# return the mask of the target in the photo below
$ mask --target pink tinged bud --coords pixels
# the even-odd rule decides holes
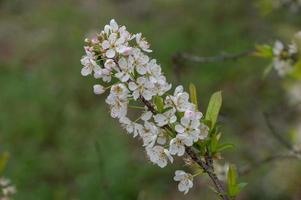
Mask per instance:
[[[91,42],[94,44],[98,44],[99,42],[98,38],[96,36],[92,38]]]
[[[105,92],[105,90],[103,86],[99,84],[97,84],[93,86],[93,90],[96,95],[99,95]]]

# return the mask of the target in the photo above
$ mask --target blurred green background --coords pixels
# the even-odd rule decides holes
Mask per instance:
[[[126,24],[130,32],[142,32],[150,42],[154,51],[153,57],[157,58],[170,81],[176,84],[180,82],[186,87],[191,82],[197,85],[202,110],[206,107],[209,97],[214,91],[223,90],[224,102],[220,124],[224,133],[223,137],[224,141],[234,143],[237,148],[227,151],[225,158],[241,167],[276,153],[286,152],[284,148],[271,136],[262,116],[263,111],[271,113],[275,125],[280,133],[289,133],[298,122],[298,112],[288,104],[286,86],[291,81],[281,80],[273,73],[263,80],[262,73],[270,61],[248,58],[220,63],[202,64],[187,62],[182,62],[179,81],[175,73],[171,57],[178,52],[188,52],[198,55],[209,56],[225,52],[239,52],[253,48],[255,43],[270,43],[279,38],[289,42],[293,34],[301,28],[300,14],[292,13],[286,8],[271,10],[266,1],[234,0],[223,1],[213,0],[64,0],[0,0],[0,151],[9,151],[10,159],[5,174],[17,186],[18,192],[13,199],[20,200],[89,200],[93,199],[106,200],[185,200],[207,200],[218,199],[207,186],[207,180],[204,176],[194,181],[195,187],[185,196],[177,191],[177,183],[172,180],[175,169],[184,169],[183,163],[179,162],[162,170],[148,162],[140,142],[126,135],[115,120],[111,119],[104,101],[105,96],[95,96],[92,90],[93,78],[85,78],[80,75],[81,66],[79,61],[83,53],[83,39],[101,29],[111,18],[115,18],[119,24]],[[258,167],[240,179],[249,183],[238,199],[249,200],[274,200],[301,199],[301,161],[289,160],[282,160]],[[296,138],[289,134],[284,134],[287,139]]]

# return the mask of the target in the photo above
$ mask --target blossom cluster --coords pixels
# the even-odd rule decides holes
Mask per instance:
[[[286,45],[280,41],[276,41],[273,48],[273,66],[280,76],[282,76],[286,75],[292,71],[293,69],[294,64],[297,62],[298,48],[296,44],[294,42],[289,45]]]
[[[0,188],[1,190],[0,195],[1,193],[0,198],[0,200],[9,200],[13,194],[14,195],[16,193],[16,189],[15,186],[11,185],[11,184],[10,180],[2,177],[0,179]]]
[[[102,94],[109,89],[109,94],[105,100],[110,109],[110,113],[112,117],[118,119],[122,127],[130,134],[141,139],[147,155],[150,161],[162,168],[173,162],[173,156],[183,156],[186,148],[207,137],[209,129],[202,121],[203,115],[189,99],[189,94],[185,92],[183,86],[177,86],[172,95],[167,92],[173,87],[166,79],[160,66],[155,59],[150,58],[148,54],[152,52],[148,43],[141,33],[133,34],[127,31],[126,26],[119,26],[113,18],[109,24],[105,26],[103,30],[94,37],[90,39],[85,40],[86,44],[84,48],[86,53],[81,60],[83,66],[81,73],[83,76],[92,75],[97,79],[101,80],[103,84],[97,84],[93,86],[94,94]],[[179,181],[178,189],[186,194],[192,186],[192,175],[178,169],[175,174],[174,180]],[[137,118],[133,120],[128,116],[128,108],[136,108],[142,111]],[[160,103],[157,103],[158,98]]]

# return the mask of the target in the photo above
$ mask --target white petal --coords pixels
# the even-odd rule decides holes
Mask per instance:
[[[111,19],[110,24],[110,26],[114,32],[118,30],[118,26],[117,22],[113,19]]]
[[[119,58],[118,65],[121,66],[119,67],[123,69],[127,68],[127,61],[123,56],[120,60]]]
[[[81,74],[84,76],[86,76],[92,73],[92,68],[88,66],[86,66],[81,69]]]
[[[110,58],[114,58],[115,56],[115,50],[113,49],[108,49],[110,50],[106,51],[106,57]]]
[[[102,42],[102,48],[105,50],[109,48],[110,46],[110,44],[108,40],[106,40]]]
[[[128,84],[130,90],[133,91],[137,89],[139,87],[135,84],[137,83],[131,82]]]
[[[114,44],[116,42],[117,38],[117,34],[116,33],[112,33],[109,37],[108,39],[110,43],[110,44]]]
[[[185,129],[182,125],[177,124],[175,127],[176,132],[179,133],[184,133]]]

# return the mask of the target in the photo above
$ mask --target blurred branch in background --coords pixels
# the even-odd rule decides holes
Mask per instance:
[[[269,113],[263,112],[263,116],[266,124],[269,129],[270,134],[272,135],[274,139],[275,139],[283,146],[288,150],[288,152],[283,154],[279,154],[267,156],[266,158],[262,159],[251,164],[246,166],[240,170],[240,174],[242,175],[246,175],[250,173],[255,169],[257,169],[262,166],[266,164],[280,160],[284,160],[293,159],[301,160],[301,151],[298,149],[294,148],[293,144],[292,144],[288,141],[279,133],[276,130],[270,119]]]
[[[199,63],[208,63],[217,62],[230,61],[230,60],[234,61],[245,57],[252,56],[256,51],[255,49],[252,49],[244,51],[237,53],[228,53],[224,52],[219,55],[206,57],[200,56],[195,55],[183,52],[184,53],[176,53],[172,56],[172,60],[174,72],[176,74],[177,80],[180,80],[181,69],[183,65],[184,62],[187,61]]]
[[[233,54],[227,53],[223,53],[219,55],[207,57],[197,56],[192,54],[186,53],[181,53],[175,54],[175,58],[176,56],[177,58],[189,61],[202,63],[219,62],[230,60],[236,60],[240,58],[250,56],[254,53],[255,53],[255,50],[251,49],[253,50],[249,50]]]

